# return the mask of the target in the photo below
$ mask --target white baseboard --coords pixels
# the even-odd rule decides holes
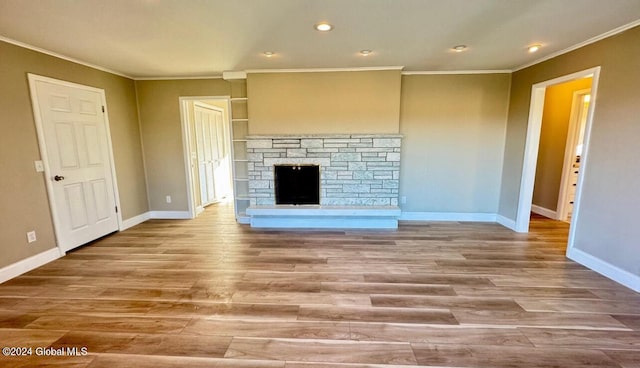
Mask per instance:
[[[204,213],[204,207],[202,206],[197,206],[196,209],[196,216],[202,213],[203,211]]]
[[[59,258],[64,255],[57,246],[53,248],[30,257],[7,266],[0,269],[0,283],[1,283],[25,273]]]
[[[599,273],[604,276],[629,288],[637,292],[640,292],[640,276],[631,273],[578,249],[574,248],[570,248],[567,252],[567,257]]]
[[[137,225],[150,219],[150,212],[146,212],[139,215],[130,218],[122,221],[122,226],[119,231],[123,231],[127,229]]]
[[[531,206],[531,210],[532,212],[543,216],[552,219],[557,219],[557,212],[543,207],[532,204]]]
[[[150,219],[191,219],[191,213],[188,211],[149,211]]]
[[[496,222],[501,225],[505,227],[514,231],[516,231],[516,221],[505,217],[497,213],[496,218]]]
[[[492,213],[464,213],[442,212],[407,212],[403,211],[398,220],[411,221],[459,221],[482,222],[496,222],[496,214]]]

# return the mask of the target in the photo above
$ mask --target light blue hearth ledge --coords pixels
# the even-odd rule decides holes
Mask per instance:
[[[250,206],[246,212],[250,219],[251,227],[258,228],[331,228],[342,229],[346,228],[353,229],[397,229],[401,211],[398,206],[330,206],[308,205],[278,205],[276,206]]]

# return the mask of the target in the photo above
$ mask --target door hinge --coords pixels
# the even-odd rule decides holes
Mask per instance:
[[[102,111],[104,114],[105,110],[105,108],[103,105],[102,107]]]
[[[115,206],[115,212],[118,213],[118,208],[119,207]]]

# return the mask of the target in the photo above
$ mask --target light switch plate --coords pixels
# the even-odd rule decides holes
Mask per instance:
[[[34,161],[34,163],[36,172],[44,172],[44,168],[43,161],[39,160],[38,160]]]

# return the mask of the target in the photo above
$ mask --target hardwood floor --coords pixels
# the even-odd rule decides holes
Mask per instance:
[[[430,367],[640,367],[640,295],[564,258],[568,224],[533,217],[530,234],[517,234],[496,224],[458,223],[403,223],[397,231],[260,231],[236,224],[229,205],[212,206],[195,220],[150,221],[75,250],[63,258],[0,285],[0,339],[2,346],[32,347],[32,357],[0,356],[0,367],[226,367],[335,368]],[[36,356],[37,348],[86,348],[88,355]]]

